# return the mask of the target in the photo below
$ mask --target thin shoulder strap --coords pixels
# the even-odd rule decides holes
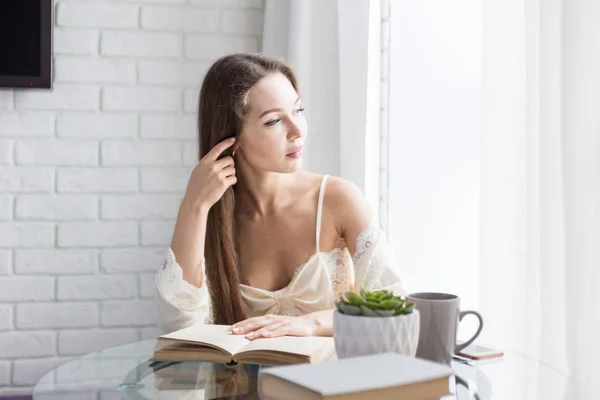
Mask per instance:
[[[324,175],[321,182],[319,194],[317,214],[316,229],[316,241],[317,253],[321,252],[319,246],[320,240],[321,223],[322,215],[322,207],[325,188],[326,183],[329,175]]]

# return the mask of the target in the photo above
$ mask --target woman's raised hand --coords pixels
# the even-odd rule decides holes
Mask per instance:
[[[222,197],[228,187],[234,185],[237,181],[235,173],[234,159],[229,156],[219,159],[219,156],[227,149],[235,144],[235,138],[229,138],[215,145],[199,162],[192,172],[189,179],[185,194],[184,201],[189,202],[193,204],[200,209],[206,212]]]

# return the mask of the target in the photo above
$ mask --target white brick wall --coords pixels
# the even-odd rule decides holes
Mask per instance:
[[[24,220],[94,220],[98,218],[98,201],[96,196],[86,195],[32,195],[24,194],[17,197],[15,211],[15,219]]]
[[[57,141],[50,139],[32,139],[30,140],[21,140],[17,142],[14,151],[14,162],[18,165],[61,166],[94,166],[98,165],[98,144],[93,142],[66,140]]]
[[[134,83],[136,79],[136,75],[135,62],[126,60],[97,60],[89,58],[71,57],[63,57],[56,59],[55,64],[56,71],[55,76],[55,81],[60,82],[91,82],[114,83]]]
[[[75,303],[55,302],[53,303],[21,303],[16,306],[16,312],[15,327],[21,330],[30,329],[50,329],[92,327],[97,326],[99,317],[98,304],[92,302],[86,303]]]
[[[100,88],[93,85],[86,85],[59,83],[55,83],[52,91],[37,90],[19,91],[15,91],[14,95],[15,101],[15,109],[20,110],[97,110],[99,102],[99,94]]]
[[[55,124],[55,115],[51,113],[45,113],[41,112],[29,113],[24,112],[18,113],[9,113],[5,110],[0,116],[0,137],[48,137],[53,136]],[[2,104],[2,98],[0,95],[0,104]],[[0,93],[12,93],[6,91]]]
[[[144,138],[158,138],[171,139],[175,138],[182,139],[187,139],[193,142],[196,138],[196,129],[197,121],[195,116],[188,115],[184,116],[166,115],[143,115],[140,120],[140,136]],[[190,146],[187,142],[185,145]]]
[[[100,252],[97,250],[81,250],[77,249],[73,250],[55,249],[24,249],[14,251],[14,272],[18,275],[30,275],[49,274],[59,276],[70,274],[94,274],[98,272],[99,268],[99,256]]]
[[[117,345],[137,341],[139,337],[139,333],[138,329],[126,328],[128,329],[97,329],[75,330],[65,330],[60,332],[58,338],[58,353],[62,356],[74,356],[95,351]]]
[[[5,276],[11,274],[12,255],[10,250],[0,250],[0,276]]]
[[[138,245],[138,224],[135,222],[72,222],[59,224],[57,228],[57,243],[58,247],[110,247],[133,246]]]
[[[138,191],[138,170],[135,168],[79,168],[57,169],[57,191],[68,193],[125,193]]]
[[[181,144],[168,142],[153,142],[149,140],[143,142],[135,141],[106,141],[102,144],[101,151],[102,163],[107,166],[136,165],[150,166],[173,165],[181,165]]]
[[[157,336],[151,297],[155,273],[163,261],[190,170],[197,160],[196,111],[201,78],[215,58],[234,52],[259,52],[263,19],[261,0],[55,0],[55,10],[53,90],[0,90],[0,394],[26,393],[49,370],[72,357],[103,348]]]
[[[93,55],[97,52],[100,34],[99,30],[62,28],[55,27],[54,32],[54,41],[53,46],[55,55]]]
[[[141,187],[142,191],[147,192],[180,193],[185,190],[189,177],[191,171],[190,168],[185,168],[143,168],[141,171]]]
[[[14,376],[13,383],[15,385],[33,386],[50,370],[68,360],[68,358],[61,359],[39,359],[17,360],[13,362],[13,372]]]
[[[63,1],[57,5],[57,15],[56,20],[58,26],[83,27],[118,28],[136,28],[138,24],[138,15],[139,11],[137,5],[115,4],[102,1]]]
[[[0,167],[0,187],[3,193],[7,193],[42,192],[46,193],[51,192],[54,186],[54,173],[51,169],[30,167],[24,168]]]
[[[6,165],[13,164],[13,159],[12,155],[13,151],[13,143],[10,141],[0,141],[0,165]]]
[[[0,331],[4,331],[10,329],[12,326],[12,306],[7,304],[5,305],[0,305]]]
[[[52,356],[56,353],[56,344],[57,332],[50,331],[46,330],[42,331],[14,331],[4,332],[0,333],[0,349],[2,349],[2,359],[25,358]]]
[[[13,207],[13,197],[9,195],[0,195],[0,220],[8,220],[11,218]]]
[[[10,383],[10,374],[11,370],[10,368],[11,366],[9,362],[1,361],[0,362],[0,387],[4,386],[8,386]]]
[[[137,131],[137,116],[134,114],[129,115],[104,113],[76,114],[63,113],[57,116],[56,127],[56,135],[59,137],[83,138],[87,139],[94,138],[135,138]]]
[[[215,32],[218,27],[219,10],[209,9],[191,9],[187,7],[153,6],[147,6],[142,9],[141,16],[141,27],[150,30],[157,30],[178,31],[182,30],[192,32]]]
[[[139,82],[144,84],[177,85],[186,85],[197,82],[205,73],[209,66],[209,63],[193,63],[187,62],[183,63],[178,61],[140,61],[138,65],[139,73]]]
[[[107,31],[102,34],[100,50],[102,56],[115,56],[134,57],[139,58],[143,57],[156,58],[179,58],[182,53],[182,35],[169,33],[143,32],[135,32]]]
[[[56,278],[43,276],[31,277],[10,276],[4,277],[0,280],[0,302],[42,301],[55,300],[55,284]]]

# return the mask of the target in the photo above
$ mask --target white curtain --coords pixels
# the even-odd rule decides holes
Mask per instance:
[[[315,172],[339,175],[339,153],[337,152],[339,137],[339,71],[338,62],[337,15],[336,2],[327,1],[317,4],[318,0],[266,0],[262,53],[273,56],[281,56],[291,63],[298,75],[303,104],[306,108],[305,114],[308,121],[308,137],[305,150],[304,168]]]
[[[268,55],[284,57],[293,65],[299,77],[300,87],[308,121],[308,136],[304,164],[305,169],[319,173],[341,176],[355,183],[369,195],[376,209],[378,202],[378,189],[371,184],[379,181],[377,168],[379,145],[373,146],[372,135],[377,136],[379,119],[380,27],[380,10],[379,1],[347,0],[267,0],[265,4],[265,14],[262,52]]]
[[[538,370],[514,371],[514,381],[523,383],[511,398],[544,399],[599,399],[595,382],[600,356],[600,312],[596,304],[600,271],[600,3],[596,0],[511,0],[483,3],[482,145],[479,298],[480,309],[487,318],[482,340],[543,362]],[[556,371],[570,380],[550,379],[548,370]]]

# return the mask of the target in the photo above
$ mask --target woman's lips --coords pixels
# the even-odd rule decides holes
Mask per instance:
[[[293,158],[298,159],[296,158],[301,158],[302,154],[302,147],[295,149],[290,153],[286,154],[287,157]]]

